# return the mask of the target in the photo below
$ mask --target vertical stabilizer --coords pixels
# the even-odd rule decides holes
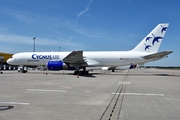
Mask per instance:
[[[166,32],[168,27],[169,23],[161,23],[163,24],[159,24],[143,39],[132,51],[142,52],[153,53],[159,52],[158,51],[158,50],[160,46]]]

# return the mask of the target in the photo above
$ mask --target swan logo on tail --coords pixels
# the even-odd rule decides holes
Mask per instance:
[[[149,53],[157,53],[161,44],[165,34],[168,28],[169,24],[170,23],[162,23],[158,24],[144,39],[132,50],[135,51]]]
[[[161,32],[162,33],[167,30],[167,27],[163,27],[161,24],[162,29]]]
[[[153,47],[154,45],[154,43],[157,42],[158,44],[159,40],[159,39],[163,39],[164,38],[159,36],[155,37],[154,34],[152,34],[154,38],[152,42]]]
[[[150,40],[152,37],[147,37],[146,40],[146,42]]]
[[[148,50],[150,46],[151,48],[151,45],[146,45],[144,42],[145,48],[145,52],[147,48]]]

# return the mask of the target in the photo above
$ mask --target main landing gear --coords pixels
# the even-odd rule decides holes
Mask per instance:
[[[27,67],[23,66],[22,67],[18,67],[18,72],[23,73],[29,72],[27,70]]]
[[[74,71],[74,75],[78,75],[89,74],[89,71]]]
[[[89,74],[89,71],[86,71],[86,68],[84,66],[83,68],[78,70],[74,71],[74,75],[80,75]]]

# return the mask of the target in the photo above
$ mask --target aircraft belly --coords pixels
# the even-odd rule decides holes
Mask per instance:
[[[46,65],[46,63],[43,59],[43,61],[37,60],[28,60],[26,61],[21,61],[21,64],[24,65]]]
[[[117,66],[130,65],[131,63],[136,64],[143,62],[143,63],[146,62],[142,59],[133,59],[123,60],[119,60],[115,59],[117,60],[108,60],[102,61],[104,60],[100,61],[99,59],[98,63],[99,62],[101,66]]]

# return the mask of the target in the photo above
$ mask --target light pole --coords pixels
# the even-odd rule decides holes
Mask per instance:
[[[59,47],[59,51],[60,53],[60,48],[62,47]]]
[[[34,45],[33,52],[35,52],[35,41],[36,37],[33,38],[34,42]]]

